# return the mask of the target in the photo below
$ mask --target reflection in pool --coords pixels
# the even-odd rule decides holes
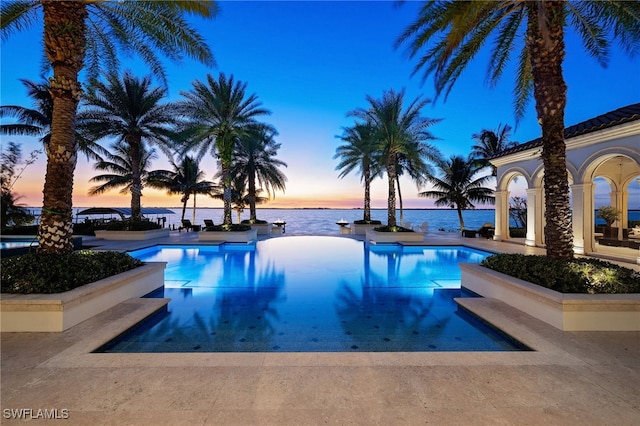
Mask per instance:
[[[172,299],[167,308],[100,350],[108,352],[247,352],[384,351],[497,351],[526,349],[516,342],[484,324],[456,304],[452,298],[461,297],[459,262],[479,262],[489,254],[469,248],[386,245],[371,245],[347,238],[298,236],[267,239],[252,245],[224,244],[220,246],[158,246],[130,253],[145,261],[166,261],[165,287],[149,297],[168,297]]]

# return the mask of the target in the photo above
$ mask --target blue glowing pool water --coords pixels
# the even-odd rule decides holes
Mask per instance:
[[[148,296],[172,298],[167,309],[161,311],[99,350],[103,352],[239,352],[394,351],[497,351],[522,350],[526,348],[482,322],[456,304],[452,298],[461,296],[459,262],[480,262],[488,253],[464,247],[440,247],[385,245],[372,245],[346,238],[297,236],[268,239],[252,245],[225,244],[218,246],[159,246],[131,252],[133,256],[145,261],[166,261],[165,287]]]
[[[38,245],[37,241],[33,241],[36,239],[30,239],[28,240],[16,240],[0,241],[0,249],[4,250],[5,249],[10,249],[30,247],[34,247]]]

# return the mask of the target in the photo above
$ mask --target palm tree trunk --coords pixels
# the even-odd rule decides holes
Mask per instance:
[[[185,218],[187,202],[188,202],[189,196],[190,195],[186,194],[181,198],[181,200],[183,204],[181,220],[184,220]]]
[[[232,195],[230,173],[229,166],[227,162],[221,161],[222,176],[223,188],[223,205],[224,209],[223,218],[223,225],[232,225]]]
[[[396,179],[398,198],[399,204],[400,218],[400,222],[402,226],[404,224],[403,215],[403,202],[401,193],[400,182],[400,176],[396,174]]]
[[[563,15],[564,1],[546,1],[544,2],[532,2],[528,7],[527,43],[530,51],[537,115],[542,131],[543,148],[542,155],[544,171],[545,211],[546,226],[544,233],[548,256],[568,260],[573,258],[573,241],[569,193],[568,174],[566,164],[566,148],[564,138],[564,113],[566,102],[566,86],[562,73],[562,65],[564,54]]]
[[[464,230],[465,228],[464,220],[463,217],[462,210],[458,205],[457,210],[457,212],[460,225],[460,230]]]
[[[255,173],[255,169],[251,168],[249,172],[248,181],[248,197],[250,212],[250,221],[257,221],[256,202],[256,196]]]
[[[364,197],[364,212],[363,221],[371,221],[371,214],[370,212],[371,208],[370,203],[371,205],[370,184],[371,179],[370,174],[370,168],[367,166],[365,166],[364,173],[365,188]]]
[[[387,223],[388,227],[396,227],[395,203],[396,205],[395,188],[396,169],[395,166],[395,158],[392,158],[387,164],[388,186],[388,216]]]
[[[196,197],[197,193],[194,192],[193,209],[192,220],[192,224],[196,225]]]
[[[127,142],[130,146],[132,175],[131,192],[131,220],[141,220],[141,206],[142,186],[140,165],[142,152],[141,145],[141,141],[139,137],[127,137]]]
[[[82,67],[85,53],[86,33],[85,20],[87,16],[86,3],[71,1],[43,1],[45,53],[53,68],[53,77],[50,82],[53,105],[51,128],[51,137],[47,149],[47,163],[43,194],[43,205],[38,233],[38,253],[64,254],[73,251],[72,193],[76,154],[75,127],[76,113],[82,90],[77,76]]]

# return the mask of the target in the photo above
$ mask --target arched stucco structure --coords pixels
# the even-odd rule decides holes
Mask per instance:
[[[640,205],[640,200],[630,200],[626,189],[631,181],[640,174],[640,103],[612,111],[565,129],[565,139],[567,158],[567,167],[571,192],[574,251],[581,254],[594,252],[600,249],[595,240],[594,231],[595,216],[594,179],[600,176],[608,180],[612,185],[611,200],[610,204],[623,212],[621,220],[615,224],[619,229],[619,239],[623,239],[623,228],[627,227],[627,214],[630,202],[634,205]],[[495,240],[509,240],[509,198],[508,185],[515,174],[523,176],[527,187],[527,231],[525,245],[544,246],[544,202],[543,177],[544,171],[541,158],[542,140],[539,138],[503,152],[489,160],[497,169],[497,183],[495,197]],[[635,253],[640,264],[640,249]]]

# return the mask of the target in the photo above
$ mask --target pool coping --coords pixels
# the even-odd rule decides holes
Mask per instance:
[[[459,365],[544,365],[552,362],[558,365],[584,365],[583,361],[550,343],[545,336],[531,330],[527,323],[537,320],[495,299],[465,298],[455,300],[463,307],[532,349],[528,351],[410,352],[240,352],[220,353],[212,352],[200,353],[188,352],[154,353],[93,353],[97,349],[166,305],[170,299],[138,299],[134,298],[120,303],[126,307],[126,313],[101,321],[99,317],[108,312],[99,315],[90,320],[101,322],[102,326],[81,340],[39,365],[46,368],[75,368],[82,367],[103,368],[116,366],[125,367],[253,367],[276,366],[387,366],[407,365],[414,366]],[[523,319],[514,321],[514,317]]]

